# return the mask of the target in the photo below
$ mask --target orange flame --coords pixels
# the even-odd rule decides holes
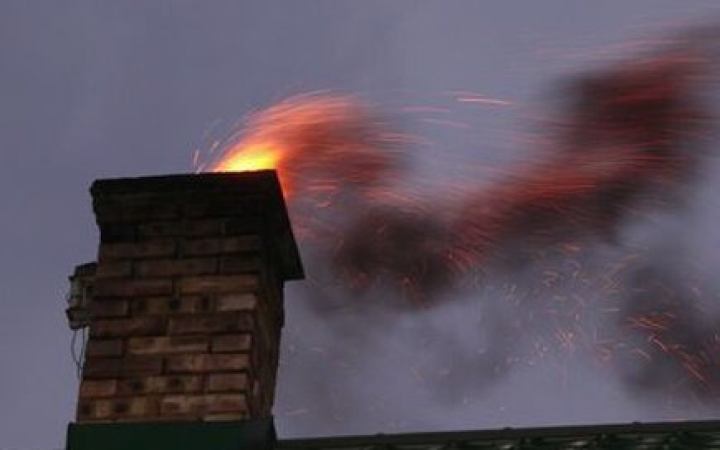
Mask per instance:
[[[276,169],[281,157],[281,151],[272,145],[264,144],[247,144],[241,142],[227,150],[227,156],[217,163],[213,170],[219,172],[233,172],[263,170]]]
[[[303,187],[304,195],[332,185],[339,189],[348,182],[357,184],[370,183],[391,166],[395,157],[394,144],[384,133],[384,125],[369,109],[354,97],[324,93],[309,93],[288,98],[248,116],[239,135],[235,136],[222,147],[221,158],[210,167],[211,171],[222,172],[276,169],[286,198]]]

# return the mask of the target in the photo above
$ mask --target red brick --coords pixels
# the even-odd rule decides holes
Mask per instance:
[[[79,399],[77,406],[76,419],[79,423],[92,421],[95,422],[99,419],[103,418],[108,419],[110,415],[111,408],[106,406],[105,411],[96,407],[97,400],[89,399]]]
[[[157,399],[146,397],[140,397],[136,398],[107,399],[87,400],[82,400],[78,406],[78,421],[81,422],[85,419],[99,419],[110,418],[114,419],[136,417],[145,417],[157,415],[159,411],[159,407]]]
[[[212,337],[212,351],[216,353],[233,352],[245,352],[250,350],[251,346],[251,335],[248,333],[244,333],[240,334],[236,334],[216,336]]]
[[[260,256],[252,255],[236,255],[232,256],[224,256],[220,258],[220,272],[224,274],[262,272],[264,268],[264,263]]]
[[[167,396],[162,399],[161,404],[161,413],[166,415],[181,414],[195,414],[202,417],[208,414],[219,413],[234,413],[241,417],[246,417],[248,410],[247,402],[244,394],[239,393],[237,394],[220,394],[198,395],[191,396],[181,395]]]
[[[218,296],[216,302],[216,311],[249,311],[254,309],[258,305],[256,293],[242,293],[240,294],[234,294]]]
[[[121,358],[87,358],[84,363],[82,372],[83,380],[98,378],[116,378],[121,376],[122,368],[122,363]]]
[[[136,274],[140,277],[159,277],[178,276],[195,275],[212,274],[217,272],[217,259],[211,258],[194,258],[190,259],[175,259],[149,260],[141,261],[136,263]]]
[[[168,373],[196,373],[209,372],[240,371],[246,369],[249,363],[248,355],[244,354],[199,354],[195,355],[190,355],[168,356],[166,362],[167,364],[166,369]]]
[[[198,255],[225,254],[251,252],[259,251],[262,247],[262,242],[260,236],[256,235],[245,235],[232,237],[197,239],[185,241],[183,245],[184,254],[188,256]]]
[[[248,386],[248,376],[246,372],[237,372],[239,373],[212,374],[207,377],[206,386],[206,390],[209,392],[228,392],[232,391],[237,392],[241,391],[245,392],[249,391]]]
[[[183,232],[183,225],[181,221],[174,220],[176,221],[168,221],[145,223],[138,225],[138,237],[159,237],[182,236]]]
[[[128,301],[115,298],[110,298],[94,297],[90,303],[91,316],[96,319],[99,318],[104,318],[123,317],[128,315],[129,311],[129,305]]]
[[[224,236],[240,236],[245,235],[265,232],[267,227],[261,217],[246,217],[238,219],[228,219],[224,228]]]
[[[154,257],[169,257],[175,255],[176,251],[176,242],[172,239],[159,239],[150,241],[125,243],[104,243],[100,245],[98,259],[102,263],[107,260],[132,259]]]
[[[110,243],[131,242],[136,239],[137,231],[135,223],[111,222],[102,222],[99,224],[100,232],[100,238],[102,243]]]
[[[238,413],[247,414],[248,410],[247,400],[244,393],[237,394],[224,394],[208,395],[209,399],[209,403],[206,409],[208,413]]]
[[[192,393],[201,391],[203,387],[203,380],[202,376],[149,376],[119,380],[117,390],[119,395],[141,395],[161,393]]]
[[[183,251],[183,255],[188,256],[200,256],[218,254],[220,253],[220,245],[223,239],[219,238],[210,238],[208,239],[197,239],[185,241],[182,245]]]
[[[222,253],[241,253],[257,251],[261,250],[263,247],[263,241],[260,235],[253,234],[241,235],[230,237],[226,237],[223,242],[222,249]]]
[[[207,220],[173,221],[154,222],[142,224],[138,226],[138,235],[140,238],[167,237],[185,237],[208,236],[216,236],[221,234],[223,227],[223,221],[218,219],[209,219]]]
[[[162,354],[207,352],[209,341],[208,337],[200,336],[163,336],[161,337],[135,337],[129,339],[128,348],[128,353],[133,354]]]
[[[101,297],[124,297],[147,296],[156,296],[172,294],[173,288],[171,279],[148,279],[136,280],[102,279],[96,281],[94,295]]]
[[[224,226],[224,221],[220,219],[203,219],[197,220],[185,221],[184,236],[188,237],[211,236],[216,236],[222,233]]]
[[[163,361],[161,357],[151,356],[140,356],[135,355],[119,358],[90,358],[86,359],[83,369],[83,379],[108,378],[120,378],[132,376],[151,375],[158,375],[162,372],[163,366]]]
[[[256,337],[258,338],[256,344],[260,344],[260,351],[264,350],[266,344],[270,343],[271,344],[277,342],[279,339],[279,329],[273,324],[272,329],[269,325],[266,320],[258,320],[258,326],[255,331]]]
[[[216,422],[235,421],[248,419],[250,417],[250,413],[246,411],[241,411],[243,412],[229,413],[207,414],[202,417],[203,422]]]
[[[247,196],[240,198],[236,196],[204,198],[195,201],[188,201],[183,204],[183,213],[188,217],[201,217],[205,218],[216,217],[256,217],[261,216],[263,207],[262,202],[266,199],[258,196],[253,197]]]
[[[123,358],[122,369],[122,375],[125,376],[152,375],[161,374],[163,367],[163,362],[162,358],[150,356],[126,356]]]
[[[131,309],[134,313],[152,315],[163,315],[212,312],[214,303],[210,297],[205,296],[193,295],[194,296],[170,297],[159,297],[136,299],[131,304]]]
[[[100,380],[95,380],[83,379],[80,385],[79,394],[79,398],[93,398],[114,396],[117,392],[118,383],[116,379]]]
[[[106,278],[124,278],[132,276],[132,261],[104,261],[98,264],[95,275],[95,279]]]
[[[225,333],[244,331],[250,331],[253,326],[253,320],[251,315],[246,312],[228,312],[230,313],[202,315],[170,317],[168,329],[170,334],[180,335],[185,334],[202,334]]]
[[[94,207],[97,218],[100,223],[117,222],[135,222],[145,220],[161,220],[177,218],[180,214],[180,209],[178,205],[171,202],[163,202],[158,198],[152,198],[146,197],[142,199],[135,199],[125,198],[113,201],[109,199],[105,199],[95,202]]]
[[[260,283],[258,275],[242,274],[244,275],[224,275],[206,276],[190,277],[184,278],[179,281],[179,289],[181,294],[210,294],[233,293],[240,291],[249,291],[258,289]]]
[[[91,339],[87,344],[85,352],[85,357],[104,357],[121,356],[123,353],[123,341],[119,339],[106,340],[96,339]]]
[[[140,316],[131,318],[110,319],[96,320],[91,323],[90,330],[90,335],[91,339],[100,338],[107,338],[137,336],[142,336],[163,335],[166,330],[166,321],[164,317],[158,316]]]

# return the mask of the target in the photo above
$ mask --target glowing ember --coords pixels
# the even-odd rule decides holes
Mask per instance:
[[[236,172],[274,169],[277,168],[281,157],[281,152],[275,148],[269,145],[255,144],[237,144],[236,146],[228,150],[228,156],[219,161],[213,171],[222,172]]]
[[[313,93],[291,97],[250,116],[245,122],[242,134],[226,143],[220,159],[209,169],[217,172],[276,169],[287,197],[303,185],[305,197],[314,195],[321,191],[326,195],[328,190],[333,191],[354,187],[371,186],[385,173],[396,165],[398,135],[385,132],[385,123],[355,97],[320,93]]]

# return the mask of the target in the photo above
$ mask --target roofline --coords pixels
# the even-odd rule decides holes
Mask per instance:
[[[281,439],[277,441],[276,447],[287,448],[303,448],[309,445],[334,446],[351,446],[355,444],[366,444],[370,442],[374,444],[423,444],[446,443],[450,441],[469,441],[489,439],[501,439],[547,437],[580,436],[626,433],[655,433],[720,431],[720,420],[707,420],[705,421],[677,421],[646,423],[636,422],[621,424],[585,425],[554,427],[513,428],[509,427],[500,429],[435,432],[392,434],[359,435],[330,437],[290,439]]]

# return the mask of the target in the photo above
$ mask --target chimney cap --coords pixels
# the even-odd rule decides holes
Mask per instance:
[[[103,179],[94,181],[90,189],[97,209],[98,201],[111,197],[158,195],[168,194],[181,197],[184,195],[221,193],[226,196],[236,194],[239,196],[256,195],[264,197],[263,202],[270,207],[269,212],[277,214],[273,216],[275,226],[272,232],[276,240],[282,267],[282,277],[286,280],[295,280],[304,278],[304,272],[296,242],[293,235],[291,226],[277,173],[273,170],[213,173],[187,174]]]
[[[94,181],[90,189],[93,197],[106,195],[175,192],[184,191],[188,192],[213,190],[219,190],[244,193],[269,194],[282,202],[283,209],[285,207],[278,178],[275,170],[261,170],[259,171],[183,174],[103,179]]]

